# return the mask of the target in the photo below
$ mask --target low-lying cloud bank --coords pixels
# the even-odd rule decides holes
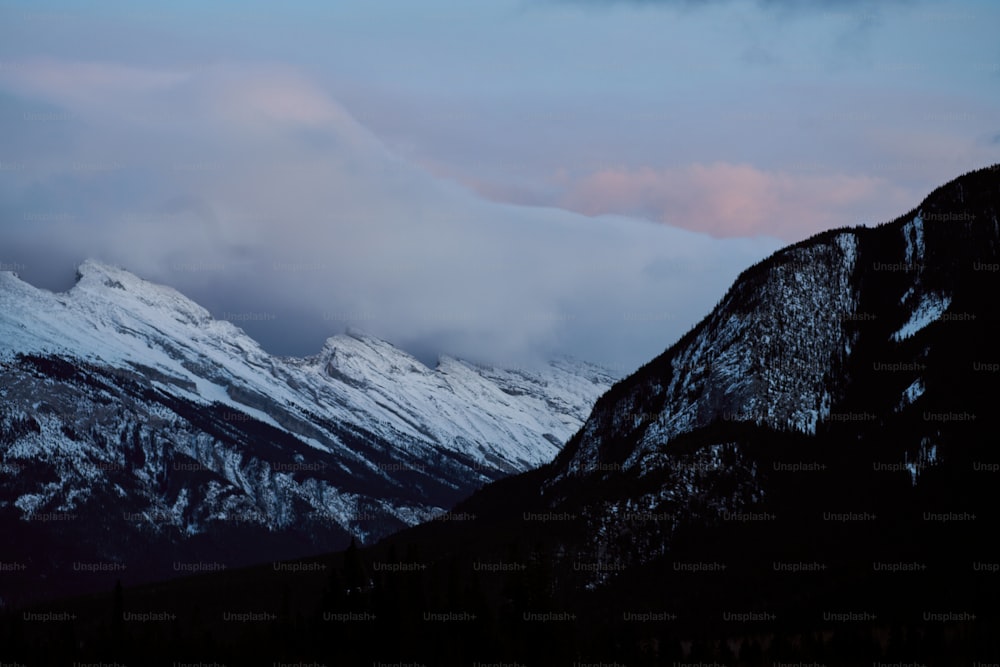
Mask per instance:
[[[40,286],[67,287],[76,264],[86,256],[117,263],[148,279],[169,284],[246,329],[274,353],[315,353],[325,337],[353,325],[385,338],[431,362],[439,352],[494,363],[521,364],[563,353],[602,362],[627,372],[663,350],[710,309],[739,271],[781,245],[771,237],[719,239],[679,228],[685,216],[720,215],[731,222],[746,213],[746,233],[758,234],[773,211],[735,187],[724,200],[706,199],[707,210],[678,210],[675,227],[616,216],[589,217],[564,210],[491,203],[398,157],[314,83],[294,69],[274,66],[221,65],[189,70],[157,70],[113,64],[39,60],[16,63],[0,71],[8,141],[0,161],[0,261]],[[674,182],[674,174],[600,174],[572,195],[574,208],[599,215],[605,202],[634,197],[640,208],[670,203],[645,192],[711,186],[713,178],[745,175],[740,167],[716,166]],[[868,184],[847,181],[832,197],[849,197]]]

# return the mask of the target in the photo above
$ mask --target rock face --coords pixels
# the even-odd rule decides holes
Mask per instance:
[[[75,561],[125,564],[136,577],[176,575],[192,560],[238,564],[344,547],[353,535],[366,542],[442,513],[484,483],[550,461],[615,378],[600,367],[564,358],[539,369],[493,369],[446,357],[433,370],[388,343],[355,331],[330,338],[317,356],[301,359],[272,357],[233,323],[219,320],[172,289],[144,281],[124,270],[89,261],[79,267],[77,284],[65,294],[36,289],[9,272],[0,272],[0,509],[4,529],[21,538],[9,555],[40,577],[57,577]],[[46,543],[67,551],[47,555]]]

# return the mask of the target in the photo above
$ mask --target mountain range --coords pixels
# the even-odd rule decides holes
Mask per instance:
[[[999,456],[996,450],[1000,315],[1000,165],[965,174],[933,192],[913,210],[886,224],[831,230],[783,249],[743,272],[711,312],[658,357],[604,391],[581,426],[548,462],[489,483],[436,520],[406,528],[370,545],[312,559],[194,577],[165,588],[145,587],[69,603],[89,636],[105,636],[109,608],[169,609],[189,625],[142,631],[152,646],[192,648],[211,635],[214,655],[314,659],[415,664],[718,664],[962,664],[994,662],[999,656],[1000,617],[995,610],[1000,559],[996,545]],[[26,350],[13,368],[49,388],[73,381],[36,361],[39,351]],[[231,608],[263,610],[259,636],[221,618]],[[6,421],[8,432],[32,431],[23,410]],[[121,645],[136,641],[138,629],[119,632]],[[97,658],[115,642],[106,642],[83,656]]]
[[[0,523],[12,538],[3,555],[35,575],[17,578],[34,591],[105,585],[104,578],[67,571],[72,563],[97,563],[128,580],[168,576],[222,564],[230,566],[344,548],[353,537],[364,543],[439,515],[483,484],[547,462],[581,425],[594,401],[615,379],[604,368],[563,357],[538,368],[498,368],[442,356],[434,369],[386,342],[354,330],[329,338],[318,354],[308,358],[272,357],[230,320],[218,319],[171,288],[146,282],[126,270],[88,260],[79,267],[75,285],[64,294],[37,289],[10,272],[0,273]],[[59,553],[37,548],[51,543]]]

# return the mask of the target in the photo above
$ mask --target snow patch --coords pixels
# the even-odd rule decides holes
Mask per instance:
[[[896,408],[897,412],[916,401],[925,391],[925,387],[922,378],[918,378],[905,389],[899,402]]]
[[[922,261],[925,252],[923,222],[921,214],[918,212],[912,221],[903,226],[902,230],[906,244],[905,259],[905,264],[914,264]]]
[[[855,267],[857,259],[857,235],[853,233],[845,233],[837,236],[836,241],[841,250],[844,258],[844,264],[848,271],[852,270]]]
[[[934,293],[927,293],[922,296],[921,300],[912,312],[908,321],[896,332],[890,338],[897,343],[910,337],[940,317],[951,304],[951,296]]]

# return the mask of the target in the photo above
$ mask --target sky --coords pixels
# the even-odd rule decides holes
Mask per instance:
[[[511,367],[565,354],[606,364],[623,375],[660,353],[711,310],[740,271],[779,248],[829,228],[889,221],[916,206],[933,188],[967,171],[1000,161],[1000,6],[990,2],[899,0],[430,0],[273,3],[253,2],[0,2],[0,266],[43,288],[66,290],[83,258],[100,259],[177,288],[219,317],[233,320],[273,353],[302,356],[318,352],[326,338],[351,327],[385,338],[430,364],[442,353]]]

